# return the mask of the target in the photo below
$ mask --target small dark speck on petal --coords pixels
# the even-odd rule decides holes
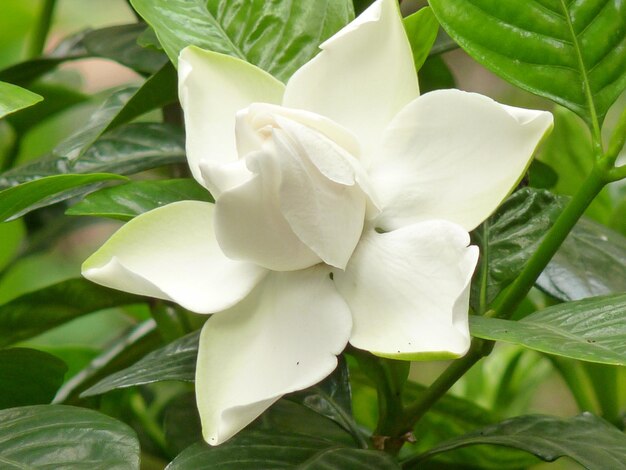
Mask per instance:
[[[301,362],[297,361],[296,365],[299,365],[300,363]]]
[[[334,273],[330,272],[329,275],[329,277],[332,281],[334,278]]]

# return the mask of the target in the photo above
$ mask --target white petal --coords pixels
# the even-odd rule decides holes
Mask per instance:
[[[158,208],[134,218],[117,231],[100,249],[84,262],[82,269],[83,276],[92,281],[105,286],[137,294],[150,296],[173,301],[196,313],[211,313],[228,308],[243,299],[268,272],[257,265],[230,260],[222,253],[215,239],[212,224],[214,206],[208,203],[193,201],[182,201]]]
[[[402,107],[418,96],[419,92],[411,50],[403,25],[396,0],[379,0],[372,5],[355,20],[320,46],[321,52],[297,71],[288,82],[283,103],[285,106],[304,109],[326,116],[351,130],[366,149],[377,143],[383,130]]]
[[[328,268],[320,266],[306,270],[287,273],[272,273],[241,303],[229,310],[212,316],[206,323],[201,333],[196,375],[196,393],[205,441],[214,445],[224,442],[247,425],[284,394],[308,387],[320,381],[333,371],[337,363],[336,355],[344,349],[350,333],[351,321],[349,309],[329,278]]]
[[[276,149],[281,167],[282,181],[279,190],[280,210],[296,235],[327,264],[344,269],[362,233],[367,199],[365,194],[355,180],[355,172],[349,155],[333,142],[307,127],[285,119],[281,128],[275,131]]]
[[[392,230],[416,222],[435,218],[453,221],[470,231],[489,216],[520,180],[529,164],[534,151],[552,126],[551,113],[503,106],[484,96],[455,90],[443,90],[426,94],[406,106],[393,121],[385,132],[381,149],[377,152],[369,170],[371,182],[382,206],[382,213],[377,224],[386,230]]]
[[[413,360],[458,357],[466,352],[470,342],[467,318],[470,280],[477,262],[478,250],[476,246],[468,246],[469,236],[460,226],[444,221],[427,221],[383,234],[370,230],[362,238],[344,272],[334,271],[334,279],[338,289],[349,305],[353,318],[353,327],[350,342],[353,346],[370,351],[381,356]]]
[[[254,174],[249,181],[222,193],[216,201],[215,222],[216,237],[223,251],[230,258],[254,263],[275,271],[286,271],[306,268],[321,262],[320,258],[297,237],[281,212],[279,198],[279,186],[281,182],[280,168],[275,152],[261,151],[247,155],[248,166]]]
[[[182,50],[179,59],[179,96],[184,113],[187,138],[186,145],[188,162],[194,176],[200,183],[205,184],[198,166],[201,161],[206,160],[215,163],[226,163],[237,159],[235,143],[235,113],[254,102],[281,103],[284,85],[267,73],[251,64],[236,58],[191,46]]]

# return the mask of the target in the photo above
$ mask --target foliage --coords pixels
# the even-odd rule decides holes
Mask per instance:
[[[15,28],[0,33],[14,38],[0,43],[0,285],[0,462],[2,468],[141,468],[193,469],[296,468],[309,469],[520,468],[566,456],[588,469],[626,469],[624,426],[626,407],[626,259],[624,142],[626,138],[626,2],[615,0],[564,1],[430,0],[430,6],[407,13],[404,22],[422,92],[452,87],[463,78],[453,57],[463,53],[510,84],[504,98],[526,107],[542,106],[555,114],[555,126],[526,175],[491,216],[471,232],[472,243],[480,248],[480,258],[470,289],[472,347],[466,356],[441,369],[430,387],[418,383],[423,367],[380,357],[349,347],[340,357],[336,371],[313,387],[287,394],[228,443],[210,448],[203,440],[193,392],[200,330],[206,319],[173,303],[110,289],[76,277],[81,263],[112,226],[179,200],[213,202],[213,196],[197,184],[186,165],[185,130],[178,95],[177,69],[180,51],[190,44],[248,61],[284,83],[318,52],[318,46],[369,7],[370,1],[326,0],[248,0],[129,0],[129,24],[86,29],[66,36],[55,48],[42,51],[58,1],[45,0],[42,12],[26,14],[15,2],[0,6],[0,15],[17,19]],[[582,414],[568,418],[534,414],[528,388],[544,378],[540,362],[565,380],[566,388],[551,394],[571,394]],[[59,67],[89,58],[107,59],[133,71],[133,82],[91,93],[76,85],[76,74]],[[456,396],[449,390],[460,380],[466,390],[482,391],[493,398],[487,410],[479,394]],[[497,365],[495,377],[471,367],[488,355]],[[29,155],[28,150],[43,133],[45,154]],[[493,346],[495,341],[518,345],[505,354]],[[28,46],[18,59],[15,40]]]

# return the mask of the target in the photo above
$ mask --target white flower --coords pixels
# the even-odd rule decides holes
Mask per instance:
[[[479,255],[467,234],[488,216],[520,180],[538,143],[553,123],[550,113],[506,107],[480,95],[447,89],[420,96],[410,49],[395,0],[378,0],[362,15],[322,45],[320,54],[297,71],[286,86],[255,66],[235,58],[190,47],[182,51],[179,62],[180,96],[185,114],[188,162],[195,178],[215,195],[216,204],[188,201],[171,204],[139,216],[124,226],[82,266],[84,276],[105,286],[170,300],[198,313],[215,313],[202,329],[196,379],[197,398],[205,440],[215,445],[230,438],[286,393],[312,386],[332,372],[346,343],[382,356],[409,359],[463,356],[469,346],[468,311],[469,283]]]

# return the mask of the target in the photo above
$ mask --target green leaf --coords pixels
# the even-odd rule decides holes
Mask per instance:
[[[96,468],[122,470],[139,470],[139,443],[133,430],[123,423],[95,411],[82,408],[57,405],[36,405],[14,408],[0,411],[0,441],[3,445],[0,460],[3,468],[14,469],[57,468]]]
[[[419,71],[426,60],[437,36],[439,25],[430,7],[425,7],[403,19],[404,26],[411,46],[416,71]]]
[[[165,65],[167,58],[163,53],[141,47],[137,42],[140,35],[147,29],[145,24],[135,23],[131,24],[113,26],[91,31],[84,36],[83,43],[89,55],[108,58],[139,72],[150,74],[155,73]]]
[[[4,69],[0,70],[0,80],[5,81],[22,86],[27,86],[34,80],[51,71],[64,62],[70,60],[76,60],[86,57],[86,51],[82,43],[82,40],[88,31],[82,31],[68,37],[63,40],[45,57],[40,57],[15,64]]]
[[[101,287],[83,279],[72,279],[20,296],[0,306],[0,347],[6,346],[21,340],[35,336],[54,327],[86,314],[96,311],[119,306],[141,303],[146,300],[142,297]]]
[[[168,164],[185,162],[184,137],[183,132],[178,128],[164,124],[154,123],[134,123],[122,126],[109,132],[97,140],[78,160],[72,161],[65,157],[50,156],[11,170],[0,175],[0,187],[6,186],[59,173],[79,174],[94,172],[112,172],[120,174],[131,174],[164,165]]]
[[[542,147],[538,161],[545,163],[558,170],[558,178],[552,190],[558,194],[572,196],[577,192],[592,170],[594,163],[593,150],[589,133],[581,119],[565,108],[558,106],[553,110],[555,122],[554,129]],[[612,205],[609,188],[605,188],[594,199],[584,214],[602,223],[608,222],[612,211]]]
[[[380,451],[359,449],[341,448],[333,448],[318,453],[303,463],[299,468],[310,470],[341,470],[345,469],[362,470],[369,470],[373,469],[382,470],[400,470],[400,466],[396,460],[390,455]]]
[[[85,367],[69,379],[58,392],[55,398],[55,402],[64,402],[76,398],[83,391],[103,378],[121,369],[128,367],[162,344],[162,339],[153,320],[149,320],[129,328],[108,344],[106,348],[89,362]]]
[[[608,109],[626,87],[626,3],[620,0],[582,0],[578,1],[546,0],[531,2],[520,0],[472,0],[461,2],[454,0],[431,0],[430,4],[441,24],[457,43],[479,62],[497,74],[521,88],[551,99],[577,113],[596,128],[595,132],[599,133],[599,126]]]
[[[0,174],[0,188],[7,187],[30,180],[60,173],[78,173],[112,171],[126,174],[151,168],[165,164],[184,160],[184,137],[179,130],[163,124],[147,123],[132,124],[123,130],[115,128],[155,108],[164,106],[175,101],[177,97],[176,73],[170,64],[166,64],[161,70],[147,80],[140,88],[128,87],[114,92],[93,115],[86,126],[59,144],[51,154],[35,161]],[[107,133],[103,142],[99,142],[104,132],[113,130],[117,131]],[[92,148],[97,140],[96,149]],[[112,145],[110,141],[119,141]],[[115,162],[120,163],[120,169]],[[130,140],[130,145],[125,144]]]
[[[626,238],[606,227],[583,217],[573,229],[537,281],[537,285],[543,290],[559,300],[566,301],[574,300],[626,291]]]
[[[74,195],[77,188],[105,181],[125,179],[124,177],[114,174],[98,173],[78,175],[61,175],[51,176],[28,182],[0,191],[0,222],[6,221],[19,217],[36,208],[41,207],[42,203],[51,204]]]
[[[454,77],[450,69],[440,56],[429,56],[419,71],[418,78],[419,82],[420,92],[422,94],[438,89],[455,88],[456,84]]]
[[[485,444],[511,447],[529,452],[546,461],[551,462],[563,456],[569,457],[590,470],[602,470],[623,468],[626,461],[626,435],[603,420],[589,413],[566,419],[537,415],[530,415],[513,418],[446,442],[434,448],[415,459],[411,459],[411,464],[407,463],[402,467],[409,469],[420,468],[420,462],[434,455],[467,446]]]
[[[332,374],[321,382],[307,389],[287,395],[287,398],[304,406],[316,412],[337,423],[347,431],[353,433],[355,426],[351,409],[352,404],[348,369],[345,359],[341,356],[338,366]]]
[[[194,392],[189,392],[177,396],[168,402],[164,408],[163,415],[163,427],[168,449],[172,449],[177,454],[181,452],[188,447],[202,440],[201,424],[196,402]]]
[[[0,409],[29,405],[44,404],[51,402],[62,383],[67,369],[65,363],[53,355],[33,349],[22,348],[0,349],[0,382],[2,386],[0,390]]]
[[[181,200],[195,200],[213,202],[209,192],[192,179],[173,179],[171,180],[147,181],[139,181],[104,189],[88,195],[85,199],[67,210],[65,214],[72,215],[106,217],[127,221],[138,215],[161,206]]]
[[[9,83],[0,82],[0,119],[10,114],[33,105],[44,99],[42,96],[20,87]]]
[[[162,381],[174,380],[179,381],[194,381],[196,362],[198,350],[199,332],[193,332],[163,347],[152,352],[136,363],[105,378],[82,393],[82,397],[90,396],[105,393],[111,390]]]
[[[482,312],[501,291],[516,278],[536,249],[543,236],[552,225],[563,207],[563,203],[548,191],[531,188],[523,188],[506,199],[496,212],[472,233],[474,243],[480,247],[481,257],[472,285],[471,306],[477,312]]]
[[[294,71],[313,57],[317,52],[317,46],[325,39],[332,35],[353,18],[353,6],[349,0],[281,1],[252,0],[247,2],[234,2],[226,0],[182,0],[131,0],[132,5],[155,31],[171,61],[176,64],[181,50],[188,45],[192,45],[244,59],[271,73],[283,81],[289,78]],[[259,33],[261,27],[264,34]]]
[[[206,470],[218,468],[225,470],[256,470],[262,468],[280,469],[285,468],[292,468],[319,453],[335,445],[332,441],[312,436],[266,429],[260,430],[245,429],[229,441],[217,447],[212,447],[204,443],[195,444],[184,451],[179,455],[167,466],[166,470]]]
[[[617,295],[591,298],[575,302],[569,302],[549,307],[528,316],[519,321],[514,321],[474,316],[470,316],[470,329],[473,336],[491,340],[503,341],[520,345],[546,353],[585,361],[617,365],[626,365],[626,293]]]

